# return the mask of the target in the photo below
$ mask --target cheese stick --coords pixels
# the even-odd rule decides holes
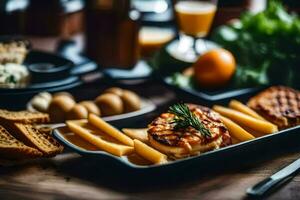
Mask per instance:
[[[240,126],[231,120],[225,117],[221,116],[221,119],[223,123],[224,123],[228,130],[230,135],[240,141],[245,141],[250,140],[255,138],[254,136],[249,133]]]
[[[101,130],[112,137],[124,144],[125,144],[129,146],[134,146],[133,141],[132,139],[123,133],[118,130],[117,129],[106,122],[99,117],[94,114],[89,114],[88,119],[89,123]]]
[[[136,139],[134,139],[134,147],[137,154],[138,154],[147,160],[148,160],[155,164],[159,164],[166,163],[167,161],[167,156],[163,154],[155,149]]]
[[[266,121],[265,119],[253,110],[247,106],[240,102],[236,100],[231,100],[229,104],[229,107],[233,109],[248,115],[257,119]]]
[[[145,143],[148,143],[148,135],[147,130],[149,129],[145,128],[136,129],[128,128],[123,128],[122,131],[128,136],[133,139],[137,139]]]
[[[127,146],[114,143],[106,141],[92,134],[86,129],[75,123],[71,121],[67,121],[66,123],[68,127],[72,132],[90,143],[107,152],[117,156],[121,156],[132,153],[134,150],[134,148],[132,147]]]
[[[226,117],[239,124],[242,126],[246,126],[256,131],[264,133],[272,133],[278,131],[277,126],[274,125],[274,124],[261,120],[257,119],[245,114],[238,111],[234,110],[221,106],[219,106],[215,105],[214,107],[213,105],[213,110],[214,110],[223,116]]]

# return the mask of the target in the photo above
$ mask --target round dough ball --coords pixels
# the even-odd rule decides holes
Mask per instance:
[[[34,109],[41,112],[47,112],[50,101],[49,101],[46,99],[40,96],[38,96],[34,97],[31,101],[31,104]]]
[[[65,96],[69,97],[74,100],[75,99],[73,95],[71,93],[67,92],[60,92],[53,94],[53,98],[55,98],[61,96]]]
[[[43,98],[49,102],[49,104],[52,98],[52,95],[50,93],[46,92],[42,92],[40,93],[36,96]]]
[[[88,111],[83,105],[77,104],[66,114],[68,115],[66,115],[68,120],[81,119],[86,119],[88,116]]]
[[[102,115],[105,116],[117,115],[123,113],[123,103],[121,99],[118,95],[110,93],[105,93],[107,94],[103,94],[97,97],[95,101],[96,105],[100,108],[101,112]]]
[[[101,116],[101,112],[98,106],[92,101],[83,101],[79,103],[79,104],[83,106],[87,109],[88,113],[92,113],[96,115]]]
[[[123,89],[116,87],[112,87],[107,89],[103,92],[103,94],[108,93],[116,94],[117,95],[121,97],[123,93]]]
[[[76,103],[75,102],[73,99],[67,96],[59,96],[55,98],[54,97],[50,104],[48,108],[48,112],[51,120],[53,122],[64,122],[66,118],[66,113],[71,110]]]
[[[126,112],[130,112],[138,110],[141,108],[141,102],[140,98],[137,94],[133,92],[128,90],[124,90],[123,92],[123,96],[122,94],[121,98],[123,102],[124,108],[125,113]]]

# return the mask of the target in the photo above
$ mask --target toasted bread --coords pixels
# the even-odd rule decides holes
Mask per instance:
[[[24,143],[18,140],[9,133],[4,127],[0,125],[0,158],[11,159],[12,159],[33,158],[42,156],[42,153],[38,150],[34,148],[26,146]]]
[[[14,136],[22,141],[27,145],[31,147],[36,148],[42,152],[44,156],[49,157],[54,156],[59,153],[63,151],[63,146],[58,143],[55,139],[48,134],[44,132],[41,131],[33,125],[29,124],[15,123],[10,126],[10,128],[14,134]]]
[[[282,86],[273,86],[263,91],[257,95],[253,97],[248,101],[247,105],[258,113],[263,117],[272,123],[277,125],[279,129],[283,129],[295,126],[300,124],[300,92],[291,88],[286,87]]]
[[[21,111],[10,111],[2,109],[0,109],[0,121],[3,122],[9,122],[26,123],[45,123],[49,122],[49,115],[44,113],[37,112]]]

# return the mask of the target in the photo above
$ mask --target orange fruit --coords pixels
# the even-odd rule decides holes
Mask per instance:
[[[236,63],[233,55],[229,51],[219,48],[221,49],[217,49],[211,50],[207,52],[201,56],[199,58],[194,64],[193,66],[194,70],[194,76],[198,84],[202,87],[213,88],[222,86],[226,84],[230,80],[234,73],[236,68]]]

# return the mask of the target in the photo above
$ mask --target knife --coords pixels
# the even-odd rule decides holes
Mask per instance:
[[[299,158],[292,163],[269,177],[265,179],[253,186],[247,189],[247,193],[249,196],[258,197],[264,196],[266,194],[272,189],[273,189],[277,188],[293,178],[300,170],[300,158]]]

